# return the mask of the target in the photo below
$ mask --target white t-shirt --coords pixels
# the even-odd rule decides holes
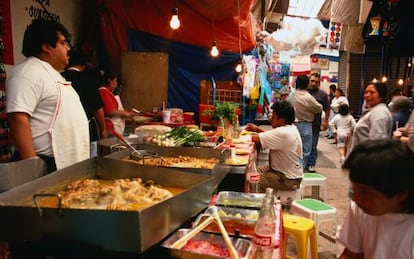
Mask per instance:
[[[347,97],[343,96],[338,96],[340,97],[334,97],[331,102],[331,106],[330,104],[332,110],[336,113],[338,113],[338,109],[341,104],[345,104],[349,105],[349,101],[348,101]]]
[[[364,253],[364,258],[371,259],[383,259],[395,258],[414,259],[414,214],[396,213],[390,213],[379,216],[372,216],[365,213],[352,201],[347,211],[341,228],[338,234],[338,241],[344,245],[350,251],[356,253]]]
[[[269,159],[270,167],[274,170],[279,171],[285,174],[286,178],[293,179],[303,178],[303,169],[301,164],[302,150],[302,141],[298,130],[295,125],[287,125],[279,127],[258,134],[262,147],[270,149]]]
[[[345,115],[337,114],[329,121],[329,125],[333,133],[337,132],[338,135],[346,136],[351,135],[356,124],[355,120],[352,115],[349,114]]]
[[[7,113],[16,112],[23,112],[30,115],[30,125],[35,149],[38,154],[53,156],[51,140],[50,135],[48,131],[57,105],[58,95],[56,84],[56,80],[66,81],[50,64],[34,57],[29,57],[20,64],[14,67],[8,75],[6,84],[7,100],[7,105],[6,107]]]

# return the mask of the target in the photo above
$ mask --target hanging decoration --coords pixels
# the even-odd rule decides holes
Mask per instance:
[[[341,37],[342,25],[341,23],[332,21],[331,20],[330,25],[328,39],[327,45],[329,49],[332,49],[339,50],[340,46]]]

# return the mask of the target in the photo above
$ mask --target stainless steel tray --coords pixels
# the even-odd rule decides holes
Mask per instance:
[[[201,254],[183,250],[181,249],[172,249],[171,245],[180,238],[187,234],[191,229],[179,229],[170,237],[164,242],[163,242],[162,246],[170,251],[171,258],[179,259],[188,259],[192,258],[203,259],[210,259],[227,258],[225,257],[216,256],[205,254]],[[232,241],[236,250],[239,252],[239,258],[244,259],[250,258],[252,251],[252,244],[249,240],[242,238],[232,238]],[[226,245],[223,238],[222,238],[221,234],[208,233],[202,231],[197,234],[192,240],[201,241],[208,241],[215,244],[219,245],[221,247],[226,248]]]
[[[252,238],[254,234],[254,230],[259,214],[259,210],[253,209],[249,209],[229,207],[223,207],[217,206],[219,216],[229,235],[240,235],[241,237]],[[220,233],[220,230],[216,224],[210,224],[203,230],[207,232]],[[199,225],[199,223],[206,219],[208,215],[204,214],[200,214],[196,219],[193,224],[193,226]]]
[[[230,152],[224,152],[220,150],[205,148],[183,147],[162,147],[153,145],[145,144],[140,144],[135,147],[139,150],[145,150],[148,152],[154,153],[160,156],[170,157],[183,156],[188,156],[200,158],[216,158],[220,161],[212,169],[200,168],[190,168],[174,167],[177,169],[187,172],[206,175],[212,176],[214,179],[214,184],[216,188],[224,178],[230,171],[232,167],[222,163],[230,154]],[[118,152],[114,152],[105,156],[105,158],[120,160],[124,161],[128,161],[131,154],[133,151],[129,148]]]
[[[95,157],[24,184],[6,192],[0,194],[0,240],[19,242],[24,241],[35,243],[44,240],[64,240],[93,245],[108,251],[113,251],[133,253],[142,253],[150,247],[159,242],[200,212],[207,207],[214,190],[211,177],[204,175],[198,175],[172,169],[142,166],[117,160]],[[178,187],[186,190],[171,198],[150,207],[137,211],[128,211],[108,210],[40,208],[42,213],[35,206],[20,206],[22,200],[29,200],[35,194],[47,192],[51,189],[55,190],[63,187],[74,180],[86,178],[114,179],[119,178],[141,177],[144,181],[153,180],[164,186]]]
[[[262,205],[264,196],[266,194],[262,193],[246,193],[230,191],[222,191],[220,192],[219,192],[217,197],[216,204],[214,204],[218,206],[233,207],[245,208],[260,209]]]
[[[25,183],[36,179],[47,174],[47,170],[45,162],[42,159],[39,158],[35,159],[29,159],[13,162],[0,164],[0,193],[14,188],[20,185]]]

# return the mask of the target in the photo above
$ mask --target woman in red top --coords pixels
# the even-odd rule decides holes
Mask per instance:
[[[134,114],[134,113],[123,109],[122,103],[118,95],[114,96],[113,92],[118,85],[118,75],[112,72],[105,72],[104,77],[104,84],[99,88],[99,92],[103,103],[103,107],[105,116],[106,127],[109,133],[114,131],[121,135],[123,135],[125,128],[125,118],[131,118]]]

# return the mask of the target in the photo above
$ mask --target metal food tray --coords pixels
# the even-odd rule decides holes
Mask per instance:
[[[154,145],[146,144],[138,144],[135,148],[139,150],[144,150],[148,152],[154,153],[160,156],[168,157],[187,156],[199,158],[216,158],[220,161],[211,169],[203,168],[194,168],[172,167],[165,167],[168,168],[173,168],[181,170],[187,172],[199,174],[208,175],[213,177],[215,186],[217,187],[231,169],[231,166],[226,165],[222,163],[226,158],[230,156],[229,150],[224,152],[221,150],[206,148],[182,147],[163,147]],[[133,151],[129,148],[123,150],[106,155],[105,158],[127,161],[130,159],[130,156]]]
[[[200,254],[180,249],[172,249],[171,246],[173,243],[188,233],[192,229],[178,229],[175,233],[164,242],[163,241],[162,247],[168,249],[170,254],[171,258],[180,259],[191,259],[195,258],[200,259],[211,259],[226,258],[222,257],[204,254]],[[241,259],[245,259],[250,258],[252,251],[252,242],[246,239],[233,237],[232,241],[235,248],[239,253]],[[194,240],[210,241],[211,242],[225,248],[227,247],[221,234],[209,233],[202,231],[192,238]]]
[[[150,247],[159,242],[207,207],[214,189],[211,176],[193,174],[173,169],[143,166],[118,160],[94,157],[19,186],[9,191],[0,194],[0,240],[15,242],[23,242],[39,243],[43,240],[60,241],[86,244],[98,247],[108,251],[135,253],[142,253]],[[75,180],[87,178],[110,179],[129,178],[140,177],[145,181],[152,180],[164,186],[183,188],[184,191],[168,199],[147,208],[137,211],[54,208],[38,208],[33,205],[22,205],[21,201],[30,200],[35,194],[47,193],[51,190],[61,190],[69,183]]]
[[[218,193],[218,194],[215,206],[233,207],[244,208],[258,209],[258,210],[262,207],[263,199],[265,194],[263,193],[248,193],[229,191],[222,191]]]
[[[243,237],[252,238],[254,234],[254,230],[259,214],[259,210],[253,209],[249,209],[230,207],[225,207],[217,206],[219,216],[229,235],[236,235],[238,234]],[[214,224],[209,224],[204,230],[204,231],[216,233],[220,233],[218,226]],[[206,219],[206,214],[200,214],[194,222],[193,226],[199,225],[199,223]]]
[[[39,158],[33,159],[27,159],[14,162],[0,164],[0,192],[7,191],[27,182],[34,180],[47,174],[47,170],[45,162]]]

